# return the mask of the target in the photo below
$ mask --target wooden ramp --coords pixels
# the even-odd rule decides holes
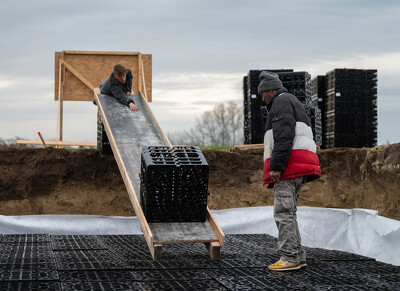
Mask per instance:
[[[224,245],[225,236],[208,208],[207,209],[207,219],[205,222],[169,223],[148,223],[140,205],[140,180],[139,176],[141,167],[141,146],[172,146],[168,139],[162,130],[159,125],[141,92],[137,95],[132,95],[135,104],[139,107],[140,111],[130,111],[128,107],[124,106],[117,102],[115,98],[100,94],[99,88],[94,88],[94,94],[106,132],[128,193],[153,259],[160,259],[162,255],[162,244],[203,242],[208,250],[212,259],[219,259],[220,255],[220,247]]]

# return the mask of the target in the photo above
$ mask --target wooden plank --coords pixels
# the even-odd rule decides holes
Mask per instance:
[[[62,62],[64,58],[64,53],[61,53],[59,57],[59,64],[58,66],[59,70],[58,89],[58,103],[57,124],[57,128],[56,141],[62,141],[63,139],[63,98],[64,94],[65,74],[65,70],[63,66],[62,67]],[[56,146],[59,147],[59,145]]]
[[[84,54],[91,55],[137,55],[141,53],[137,52],[127,52],[109,51],[80,51],[64,50],[66,51],[62,51],[66,54],[79,54],[86,55]]]
[[[262,144],[252,144],[248,145],[235,145],[234,148],[242,149],[257,148],[262,148],[265,146]]]
[[[145,84],[146,86],[144,90],[146,91],[146,98],[147,102],[152,102],[152,55],[150,54],[144,54],[142,55],[143,59],[143,66],[144,74],[143,79],[145,80]]]
[[[207,219],[215,233],[218,237],[220,245],[223,246],[225,241],[225,235],[222,230],[219,226],[213,215],[207,205]]]
[[[149,101],[147,97],[147,92],[145,80],[144,67],[142,64],[141,68],[141,72],[142,90],[141,92],[143,92],[144,96],[147,101]]]
[[[60,83],[59,69],[61,54],[63,53],[59,52],[55,52],[55,63],[54,80],[54,92],[55,100],[58,100],[59,92],[59,81]]]
[[[142,74],[143,70],[142,72],[143,61],[142,58],[142,54],[139,54],[138,57],[138,76],[137,80],[138,86],[137,84],[138,88],[138,91],[143,91],[142,82],[143,75]]]
[[[208,221],[203,222],[185,222],[163,223],[149,223],[149,226],[154,236],[154,242],[158,244],[184,243],[207,242],[219,242],[219,239]]]
[[[46,144],[49,145],[71,146],[84,146],[97,147],[97,143],[81,142],[77,142],[59,141],[46,141]],[[34,145],[41,144],[43,143],[41,141],[27,140],[17,140],[16,143],[19,144],[30,144]]]

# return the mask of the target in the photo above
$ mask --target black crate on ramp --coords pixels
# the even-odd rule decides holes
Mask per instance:
[[[150,146],[142,148],[141,163],[141,184],[140,191],[142,208],[146,217],[149,222],[204,222],[206,219],[207,209],[208,183],[209,167],[199,147],[179,146],[173,148],[164,146]]]

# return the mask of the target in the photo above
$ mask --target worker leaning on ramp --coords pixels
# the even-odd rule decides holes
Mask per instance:
[[[131,94],[132,88],[132,80],[133,76],[131,70],[126,68],[120,64],[114,65],[114,71],[110,75],[108,79],[100,84],[100,90],[101,94],[111,96],[115,98],[120,103],[129,107],[133,111],[138,111],[139,109],[135,104],[133,100],[129,97],[132,93]]]

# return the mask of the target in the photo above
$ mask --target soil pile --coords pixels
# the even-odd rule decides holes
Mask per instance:
[[[115,160],[112,155],[103,155],[95,150],[71,150],[48,148],[44,149],[5,147],[0,147],[0,215],[52,214],[85,214],[131,216],[134,212]],[[400,143],[391,145],[360,149],[344,148],[320,150],[318,154],[323,175],[320,179],[303,186],[299,198],[299,205],[340,208],[365,208],[378,210],[380,215],[400,220]],[[235,148],[230,150],[214,150],[204,149],[203,152],[210,167],[209,189],[211,193],[208,204],[211,209],[273,205],[273,190],[262,187],[263,148]]]

